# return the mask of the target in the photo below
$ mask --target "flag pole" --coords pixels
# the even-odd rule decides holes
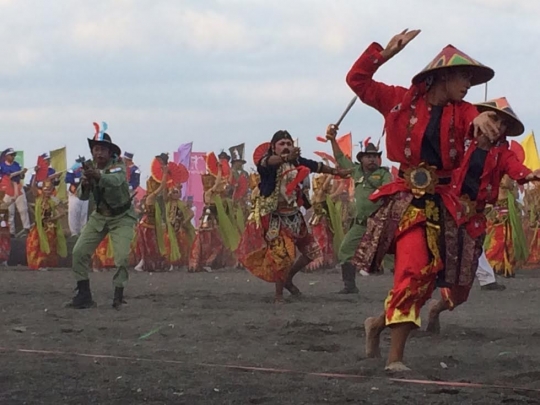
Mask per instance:
[[[488,84],[486,81],[485,86],[485,94],[484,101],[487,101],[488,88]]]

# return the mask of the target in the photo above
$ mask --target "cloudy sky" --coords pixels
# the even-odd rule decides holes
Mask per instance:
[[[335,121],[353,95],[345,82],[346,73],[354,61],[373,40],[385,45],[391,36],[405,28],[420,28],[424,31],[398,56],[380,69],[376,78],[388,83],[405,85],[446,45],[451,43],[496,71],[495,79],[489,84],[488,97],[506,96],[528,130],[540,127],[537,108],[540,85],[538,74],[540,26],[540,2],[531,0],[463,0],[443,1],[415,0],[65,0],[0,0],[0,86],[0,123],[2,131],[2,146],[25,150],[29,167],[38,153],[67,145],[70,161],[80,154],[89,155],[86,138],[93,135],[92,121],[107,121],[112,138],[125,150],[133,152],[143,171],[147,169],[152,156],[164,151],[173,152],[181,143],[193,140],[195,151],[218,151],[246,141],[248,153],[279,129],[287,129],[300,140],[304,155],[311,158],[313,150],[329,148],[315,141],[329,123]],[[356,143],[369,136],[377,139],[382,129],[382,119],[377,112],[358,102],[342,125],[343,132],[351,130]],[[472,89],[467,98],[472,103],[484,98],[484,87]]]

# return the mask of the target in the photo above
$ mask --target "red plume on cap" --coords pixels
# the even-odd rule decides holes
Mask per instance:
[[[95,131],[95,136],[97,136],[100,132],[100,127],[98,123],[94,122],[93,121],[93,126],[94,126],[96,133]]]
[[[365,151],[371,139],[371,137],[368,137],[368,138],[364,140],[364,149]]]

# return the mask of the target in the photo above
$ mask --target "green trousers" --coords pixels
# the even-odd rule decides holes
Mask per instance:
[[[358,246],[360,242],[366,231],[366,226],[355,223],[353,225],[345,235],[339,250],[338,255],[338,259],[340,263],[343,263],[351,261]],[[395,268],[394,267],[394,255],[385,255],[383,262],[383,267],[388,270]]]
[[[90,275],[88,275],[91,263],[91,259],[97,247],[104,238],[109,234],[111,240],[114,254],[114,260],[117,271],[113,278],[113,283],[114,287],[125,287],[129,277],[127,269],[129,262],[129,257],[132,240],[134,236],[134,228],[136,220],[131,214],[124,214],[114,217],[104,217],[93,212],[81,233],[73,249],[72,255],[73,263],[72,268],[77,281],[88,280]]]

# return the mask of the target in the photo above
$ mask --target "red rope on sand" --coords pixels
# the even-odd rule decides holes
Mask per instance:
[[[195,363],[191,365],[202,367],[225,368],[225,369],[282,374],[298,374],[330,378],[351,379],[382,379],[394,382],[419,385],[430,385],[460,388],[481,388],[513,390],[536,392],[540,392],[540,389],[499,385],[475,383],[444,381],[421,380],[415,379],[390,378],[357,375],[353,374],[327,373],[319,372],[309,372],[285,369],[232,365],[204,363]],[[4,352],[34,354],[64,356],[72,356],[92,358],[122,360],[144,362],[190,365],[190,364],[182,361],[141,358],[125,356],[120,356],[101,354],[94,354],[48,350],[20,349],[15,349],[0,347],[0,352]]]

